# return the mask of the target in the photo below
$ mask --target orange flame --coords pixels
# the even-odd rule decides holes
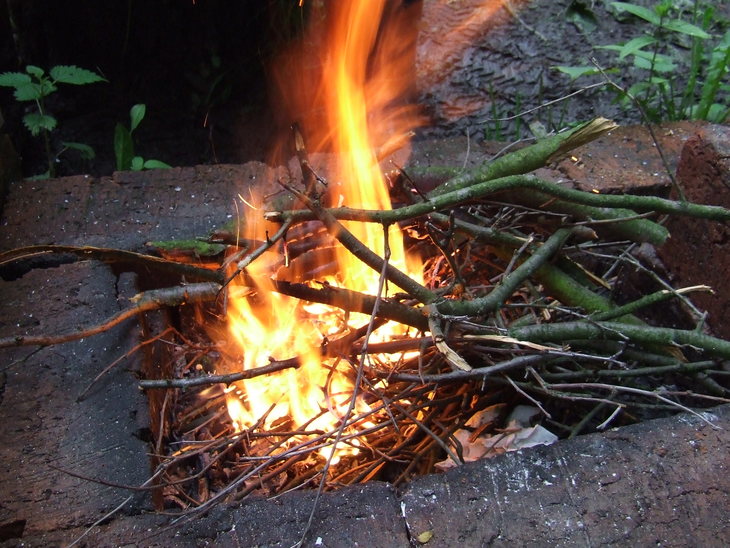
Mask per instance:
[[[419,120],[414,109],[403,102],[413,85],[417,8],[400,6],[385,0],[354,0],[329,2],[325,11],[313,5],[310,18],[313,23],[294,53],[279,60],[279,82],[287,125],[298,118],[311,153],[331,153],[321,172],[328,180],[329,202],[371,209],[390,209],[388,186],[379,166],[377,153],[386,154],[406,146],[411,131]],[[242,403],[232,393],[228,396],[230,416],[239,430],[251,426],[265,416],[267,425],[289,416],[296,427],[306,423],[309,428],[332,429],[343,416],[353,392],[351,371],[324,362],[319,351],[323,337],[350,329],[341,311],[310,305],[276,293],[270,279],[280,262],[280,257],[269,251],[246,268],[258,284],[252,297],[234,298],[234,291],[229,292],[228,320],[230,337],[242,355],[244,370],[265,366],[270,359],[300,358],[300,368],[241,382],[238,388],[244,394]],[[337,248],[338,275],[328,282],[375,295],[380,276],[344,250]],[[347,228],[369,248],[383,255],[385,238],[379,224],[349,223]],[[407,267],[402,238],[395,226],[388,236],[392,263],[420,280],[421,265]],[[248,210],[245,229],[247,239],[264,240],[267,227],[259,212]],[[358,318],[361,326],[368,318]],[[346,319],[353,323],[355,314]]]

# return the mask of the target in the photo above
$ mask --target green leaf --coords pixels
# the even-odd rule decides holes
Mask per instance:
[[[28,83],[15,87],[14,96],[17,101],[35,101],[52,93],[57,89],[52,82],[47,80],[40,83]]]
[[[31,77],[27,74],[16,72],[6,72],[1,74],[0,75],[0,86],[7,87],[18,87],[22,85],[31,84]]]
[[[116,161],[116,169],[119,171],[127,170],[131,168],[132,160],[134,153],[134,149],[131,134],[127,128],[118,122],[115,127],[114,142],[114,149]]]
[[[677,19],[673,20],[664,21],[663,26],[665,28],[672,31],[702,39],[708,39],[712,36],[706,32],[701,28],[695,25]]]
[[[699,118],[711,120],[716,119],[710,113],[719,91],[727,88],[723,83],[724,78],[730,68],[730,29],[723,36],[719,43],[714,47],[710,55],[710,60],[709,67],[706,78],[701,90],[701,96],[696,115]]]
[[[132,160],[131,165],[131,169],[134,171],[140,171],[144,169],[144,162],[143,158],[139,156],[135,156]]]
[[[649,79],[649,83],[653,85],[660,86],[668,86],[671,82],[671,80],[667,78],[655,75]]]
[[[68,84],[81,85],[89,84],[103,81],[107,81],[103,77],[92,71],[75,66],[58,65],[51,68],[50,73],[51,78],[55,81]]]
[[[622,59],[629,55],[634,54],[643,48],[648,45],[657,43],[657,41],[654,37],[650,36],[641,36],[631,40],[622,46],[619,52],[619,58]]]
[[[56,127],[57,121],[55,117],[46,114],[34,113],[29,113],[22,118],[25,125],[31,132],[33,136],[37,136],[41,130],[51,131]]]
[[[634,66],[641,69],[650,70],[652,69],[652,65],[651,61],[639,56],[635,56],[634,59]]]
[[[164,162],[157,160],[152,159],[144,161],[144,169],[168,169],[172,168],[172,166]]]
[[[707,114],[706,119],[711,122],[720,124],[726,122],[730,113],[730,109],[728,109],[727,105],[722,105],[717,103],[713,103],[710,107]]]
[[[31,75],[35,77],[39,80],[43,78],[45,71],[41,68],[37,66],[33,65],[27,65],[26,68],[26,72]]]
[[[595,46],[596,49],[601,49],[611,51],[621,52],[623,48],[622,46],[615,44],[611,44],[607,45]]]
[[[634,56],[634,64],[636,67],[656,72],[670,72],[675,70],[675,65],[671,57],[661,54],[639,50],[633,54]]]
[[[553,66],[553,68],[567,75],[574,80],[582,76],[599,74],[600,72],[596,67],[592,66]]]
[[[635,97],[645,92],[651,88],[651,85],[646,81],[642,81],[634,84],[627,90],[628,94]]]
[[[653,71],[657,73],[673,73],[676,69],[676,65],[671,61],[667,61],[657,60],[654,65]]]
[[[62,144],[66,149],[78,151],[83,160],[91,160],[95,158],[95,153],[94,149],[90,146],[84,143],[72,142],[62,142]]]
[[[14,92],[14,96],[17,101],[34,101],[39,99],[43,96],[42,91],[40,84],[32,83],[28,83],[17,86]]]
[[[145,116],[146,112],[146,104],[135,104],[130,110],[130,118],[131,122],[130,129],[130,133],[134,131],[138,126]]]
[[[45,97],[56,91],[57,87],[55,85],[52,81],[47,79],[40,80],[40,91],[42,96]]]
[[[660,18],[655,12],[647,8],[629,3],[623,2],[612,2],[611,5],[619,11],[626,11],[642,19],[643,19],[656,26],[660,26]]]

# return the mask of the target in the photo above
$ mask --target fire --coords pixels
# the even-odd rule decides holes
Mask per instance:
[[[323,167],[329,202],[367,209],[390,209],[388,186],[379,164],[378,156],[403,148],[419,119],[414,109],[404,103],[404,97],[413,85],[416,7],[406,7],[384,0],[329,1],[326,12],[313,5],[310,20],[314,22],[293,54],[278,61],[285,74],[280,77],[280,91],[287,112],[300,122],[310,153],[327,153],[331,160]],[[253,261],[246,269],[258,285],[248,297],[234,297],[236,291],[229,291],[228,319],[229,337],[241,357],[243,370],[266,366],[271,359],[281,360],[297,357],[300,367],[243,381],[227,396],[229,413],[237,429],[246,429],[265,418],[265,425],[291,419],[294,428],[332,430],[344,416],[353,394],[353,366],[344,360],[330,363],[320,355],[322,339],[367,324],[368,318],[302,302],[276,293],[270,280],[281,264],[281,255],[272,251]],[[324,281],[373,295],[377,293],[380,275],[339,247],[335,251],[338,275]],[[394,226],[388,235],[392,263],[420,282],[422,266],[406,257],[402,237]],[[383,256],[386,242],[380,225],[348,222],[347,228],[369,248]],[[251,204],[244,215],[246,239],[263,241],[274,228],[261,219],[262,204]],[[378,330],[380,340],[398,335],[397,327],[384,326]],[[368,408],[364,402],[357,401],[358,411]],[[230,362],[222,367],[232,369]]]

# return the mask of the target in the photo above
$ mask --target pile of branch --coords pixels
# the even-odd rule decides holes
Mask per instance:
[[[686,296],[693,291],[709,291],[707,287],[672,288],[661,274],[642,262],[636,252],[641,244],[661,245],[669,235],[659,220],[671,214],[728,222],[730,210],[648,196],[588,194],[529,174],[615,126],[602,118],[469,170],[404,170],[396,176],[402,206],[386,212],[327,206],[321,178],[313,171],[300,142],[302,180],[283,183],[300,208],[269,211],[264,216],[280,228],[264,242],[229,241],[220,233],[216,240],[235,247],[236,274],[258,286],[248,267],[265,253],[275,251],[303,257],[312,249],[292,235],[318,230],[380,274],[381,288],[376,295],[296,280],[274,279],[275,292],[370,316],[370,322],[321,345],[323,363],[337,362],[349,372],[355,387],[349,410],[332,432],[294,429],[285,421],[268,431],[257,426],[235,433],[226,418],[221,385],[300,366],[296,355],[257,369],[219,376],[199,364],[217,360],[225,350],[210,341],[166,333],[180,349],[172,377],[140,381],[142,389],[166,391],[167,425],[157,434],[158,484],[164,487],[167,505],[206,507],[225,496],[280,492],[317,482],[330,487],[378,478],[397,483],[434,470],[440,461],[462,462],[476,445],[481,456],[509,449],[500,440],[530,426],[515,427],[508,419],[509,408],[525,402],[539,410],[544,426],[565,437],[649,416],[727,401],[730,343],[705,333],[702,317]],[[220,294],[230,280],[223,263],[217,271],[119,250],[42,245],[0,254],[0,264],[40,253],[72,253],[86,259],[132,263],[179,274],[192,284],[139,295],[132,308],[94,330],[102,330],[135,314],[156,308],[206,302],[213,308],[220,306]],[[425,285],[389,264],[388,228],[396,223],[419,235],[409,245],[426,260]],[[646,294],[619,305],[611,298],[628,270],[640,270],[651,283]],[[643,311],[669,302],[695,324],[684,330],[642,320]],[[384,250],[369,250],[341,222],[381,223],[386,243]],[[411,327],[411,335],[385,343],[370,343],[371,331],[389,320]],[[0,341],[0,346],[53,344],[93,334],[89,331],[52,337],[20,337]],[[348,465],[331,468],[321,449],[356,445],[358,453],[344,458]],[[423,189],[419,178],[436,173],[447,180],[429,192]],[[355,413],[355,398],[363,398],[371,409],[366,413]],[[382,294],[386,284],[402,291],[388,298]]]

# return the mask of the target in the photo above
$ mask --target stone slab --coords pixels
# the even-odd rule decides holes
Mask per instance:
[[[548,180],[568,184],[577,189],[589,192],[645,194],[668,196],[672,182],[657,148],[658,144],[667,162],[669,173],[674,174],[678,166],[684,144],[709,125],[704,122],[691,122],[683,121],[664,124],[653,129],[658,143],[643,126],[622,126],[587,144],[577,148],[570,154],[551,165],[537,171],[536,175]],[[493,158],[496,154],[501,153],[507,144],[460,137],[446,140],[420,141],[415,144],[410,164],[422,167],[474,167]],[[432,181],[427,179],[426,184],[434,185],[442,181],[444,177],[434,177]]]
[[[139,434],[147,415],[145,398],[136,388],[129,370],[137,367],[134,358],[113,370],[81,402],[76,399],[100,371],[127,351],[136,340],[135,331],[129,323],[94,337],[35,351],[28,347],[2,351],[2,390],[0,396],[0,415],[3,427],[0,431],[0,524],[22,523],[25,534],[37,534],[95,521],[127,497],[116,489],[67,475],[66,471],[121,484],[141,484],[149,475],[149,464],[145,454],[147,448]],[[2,312],[0,316],[0,336],[23,334],[52,334],[88,327],[120,310],[114,276],[105,265],[77,263],[44,270],[33,270],[17,281],[0,281]]]
[[[97,384],[86,399],[77,403],[76,398],[103,369],[139,343],[139,328],[132,320],[111,330],[83,340],[34,351],[27,347],[2,350],[0,417],[6,426],[0,432],[0,541],[7,535],[39,535],[93,523],[128,496],[124,491],[73,477],[56,468],[113,483],[138,486],[150,476],[145,430],[149,425],[146,399],[136,386],[137,356],[124,361]],[[111,177],[94,178],[81,176],[44,181],[24,181],[14,184],[5,204],[0,231],[0,250],[38,244],[96,245],[141,251],[149,240],[203,236],[233,216],[235,196],[271,170],[262,164],[242,166],[198,167],[139,173],[116,173]],[[3,268],[0,283],[0,337],[27,335],[55,335],[97,325],[129,305],[127,300],[137,292],[133,274],[113,271],[109,266],[94,262],[66,263],[41,257],[22,269]],[[146,497],[140,496],[124,510],[135,513],[151,507]]]
[[[727,474],[730,461],[728,456],[730,407],[726,406],[703,414],[716,428],[693,416],[684,415],[669,419],[660,419],[610,431],[602,435],[592,434],[546,446],[465,465],[441,476],[424,477],[414,481],[403,496],[407,524],[412,537],[427,531],[434,533],[428,546],[613,546],[722,546],[730,542],[730,479]]]
[[[146,241],[158,239],[183,239],[203,236],[234,217],[239,193],[246,194],[249,187],[271,185],[274,172],[264,164],[251,162],[242,166],[234,165],[204,166],[137,172],[116,172],[110,177],[95,178],[83,175],[43,181],[27,180],[15,183],[5,204],[0,235],[0,249],[8,249],[22,245],[46,244],[107,245],[132,250],[142,250]]]
[[[551,446],[528,449],[461,466],[446,473],[419,478],[398,493],[381,483],[352,487],[323,495],[304,546],[390,548],[424,545],[432,548],[499,546],[727,546],[730,541],[730,460],[730,406],[722,406],[703,413],[702,418],[685,414],[558,442]],[[314,500],[311,491],[286,494],[272,500],[249,500],[237,506],[216,506],[208,515],[172,526],[167,518],[152,515],[122,516],[92,531],[85,539],[88,546],[155,546],[159,547],[244,546],[287,548],[299,541]],[[85,531],[77,527],[40,536],[25,536],[23,545],[32,547],[72,541]]]

